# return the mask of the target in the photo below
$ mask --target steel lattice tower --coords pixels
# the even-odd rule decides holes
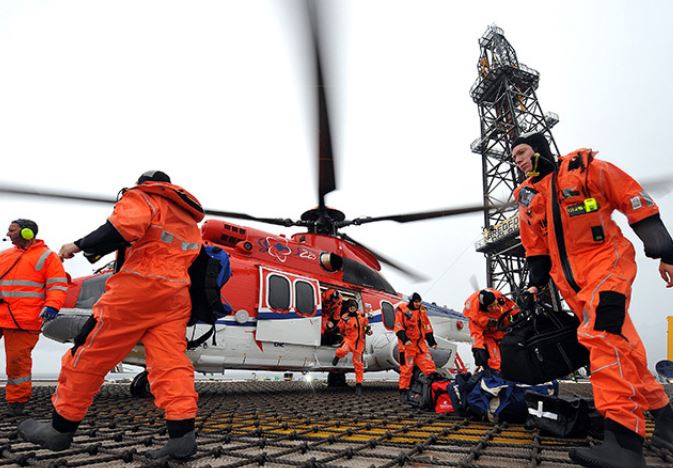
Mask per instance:
[[[539,83],[539,72],[519,63],[514,49],[505,37],[502,29],[491,24],[479,40],[480,54],[477,66],[478,76],[470,91],[471,98],[478,106],[480,120],[481,136],[471,144],[471,151],[482,156],[483,201],[485,206],[483,237],[476,245],[476,251],[484,253],[487,261],[486,279],[488,287],[496,288],[507,294],[517,292],[527,279],[528,271],[518,229],[517,208],[513,205],[505,207],[497,207],[512,201],[512,193],[524,177],[510,161],[511,144],[520,134],[535,131],[543,132],[549,141],[552,152],[559,153],[550,130],[559,120],[555,114],[543,114],[535,92]]]

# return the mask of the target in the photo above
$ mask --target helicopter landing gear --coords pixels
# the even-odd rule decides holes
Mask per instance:
[[[152,396],[150,389],[148,378],[148,374],[146,370],[135,376],[130,385],[130,392],[133,397],[140,398],[147,398]]]
[[[346,376],[345,372],[333,371],[329,371],[327,377],[327,386],[331,388],[340,388],[349,387],[346,383]]]

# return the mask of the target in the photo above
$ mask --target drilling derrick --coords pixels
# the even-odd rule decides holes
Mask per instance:
[[[484,254],[487,261],[487,285],[508,294],[517,291],[525,284],[528,274],[524,251],[519,236],[517,209],[514,205],[502,207],[513,200],[513,191],[524,178],[510,159],[512,142],[521,134],[533,131],[543,132],[549,141],[552,152],[559,153],[550,130],[559,120],[555,114],[543,114],[535,92],[539,83],[539,72],[519,63],[514,49],[505,37],[502,29],[491,24],[479,40],[480,55],[477,65],[478,76],[470,91],[471,98],[478,106],[481,134],[471,145],[471,151],[482,156],[482,170],[484,213],[483,237],[476,245],[476,250]]]

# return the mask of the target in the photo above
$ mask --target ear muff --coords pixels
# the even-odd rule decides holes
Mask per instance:
[[[25,227],[20,230],[20,235],[22,239],[26,240],[30,240],[34,239],[35,235],[33,230],[31,228]]]

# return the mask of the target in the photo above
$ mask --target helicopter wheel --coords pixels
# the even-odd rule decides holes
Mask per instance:
[[[340,372],[332,371],[328,372],[327,379],[327,386],[331,388],[338,388],[349,387],[346,383],[346,376],[345,372]]]
[[[147,398],[152,396],[149,384],[147,371],[144,371],[139,374],[135,376],[130,385],[130,392],[133,397],[140,398]]]

